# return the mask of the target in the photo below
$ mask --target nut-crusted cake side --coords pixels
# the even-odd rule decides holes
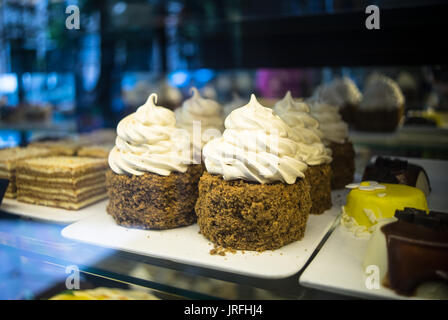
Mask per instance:
[[[355,169],[355,152],[352,143],[349,141],[345,141],[347,142],[341,144],[332,142],[329,147],[332,151],[333,161],[331,162],[332,176],[331,185],[332,189],[340,189],[345,187],[345,186],[353,181]]]
[[[196,222],[196,216],[194,211],[194,207],[198,196],[198,183],[203,171],[202,165],[190,165],[185,173],[173,172],[168,176],[161,176],[157,174],[148,172],[141,175],[131,175],[117,174],[110,170],[106,174],[106,185],[110,200],[106,210],[115,220],[119,225],[144,229],[166,229],[189,225]]]
[[[226,181],[219,175],[213,175],[205,171],[199,183],[199,197],[195,207],[201,234],[214,243],[223,247],[236,249],[261,251],[268,250],[274,250],[292,242],[303,238],[311,206],[310,187],[308,179],[299,179],[293,184],[276,183],[268,184],[260,184],[238,180]]]
[[[311,197],[312,205],[310,213],[313,214],[321,214],[332,207],[331,192],[331,179],[332,173],[330,164],[320,164],[322,165],[309,166],[305,174],[308,180],[311,187],[310,193]]]

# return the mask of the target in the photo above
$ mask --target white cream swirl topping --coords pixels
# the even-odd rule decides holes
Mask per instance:
[[[274,106],[274,110],[293,130],[299,146],[301,159],[309,165],[317,165],[331,162],[331,150],[324,146],[321,139],[324,135],[320,129],[318,120],[310,115],[310,108],[303,100],[295,101],[293,98],[289,90],[283,99],[277,102]]]
[[[299,145],[293,138],[294,134],[292,130],[272,109],[262,106],[256,99],[254,94],[248,104],[232,111],[225,121],[225,130],[222,137],[211,140],[204,146],[203,151],[206,168],[209,173],[222,175],[225,180],[234,180],[239,179],[261,183],[270,183],[279,181],[290,184],[294,184],[297,178],[303,178],[307,165],[298,157]]]
[[[157,98],[157,94],[151,94],[144,105],[140,106],[135,113],[133,113],[122,119],[117,126],[117,135],[115,147],[111,151],[108,159],[110,168],[117,174],[142,175],[146,172],[156,173],[163,176],[167,176],[173,171],[185,173],[187,169],[190,159],[190,144],[189,139],[183,139],[179,129],[175,127],[176,121],[174,113],[168,109],[155,105]]]
[[[210,138],[210,135],[214,137],[220,134],[224,128],[223,129],[222,107],[214,100],[201,97],[197,89],[193,87],[191,90],[193,93],[192,97],[186,100],[181,107],[175,110],[175,114],[178,127],[188,130],[193,137],[194,130],[200,130],[202,144],[206,143]],[[195,126],[201,126],[196,129]]]
[[[372,110],[385,109],[389,110],[402,107],[404,105],[405,99],[403,94],[400,88],[396,82],[390,78],[383,75],[377,74],[373,74],[367,79],[366,87],[364,93],[363,99],[360,104],[360,108],[367,110]]]
[[[346,77],[342,77],[334,80],[330,83],[321,85],[315,89],[314,97],[319,101],[330,104],[336,106],[341,107],[348,104],[357,106],[360,102],[362,98],[362,94],[354,82],[350,78]]]
[[[228,116],[232,111],[242,106],[246,103],[247,100],[242,99],[238,94],[235,93],[234,92],[232,101],[231,101],[223,106],[223,114],[224,118]]]
[[[349,131],[348,129],[348,125],[343,121],[338,108],[328,104],[321,102],[310,100],[311,113],[318,121],[320,125],[320,129],[324,136],[323,141],[327,146],[331,142],[339,143],[343,143],[347,140]]]

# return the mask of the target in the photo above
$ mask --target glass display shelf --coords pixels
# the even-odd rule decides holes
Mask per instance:
[[[436,128],[412,126],[405,126],[398,129],[394,132],[386,133],[378,133],[354,131],[350,131],[350,139],[357,145],[370,147],[374,148],[391,149],[416,150],[427,150],[446,151],[446,147],[448,144],[448,128]]]
[[[0,253],[4,260],[0,276],[7,281],[0,281],[11,292],[13,286],[23,286],[24,293],[19,298],[33,298],[44,296],[43,292],[54,292],[54,288],[60,288],[60,292],[65,291],[64,284],[72,267],[76,268],[84,278],[93,278],[96,282],[109,281],[117,287],[137,288],[157,293],[156,296],[169,299],[281,299],[344,299],[349,297],[301,287],[298,282],[300,272],[284,279],[262,279],[234,274],[188,265],[166,260],[153,258],[81,243],[66,239],[61,236],[61,231],[65,226],[21,218],[0,210]],[[31,275],[8,285],[12,280],[7,274],[21,265],[25,261],[33,261]],[[53,277],[36,276],[41,271],[46,271],[49,267]],[[15,299],[19,296],[10,295],[2,298],[7,299]]]

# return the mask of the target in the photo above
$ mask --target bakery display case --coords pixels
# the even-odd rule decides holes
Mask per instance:
[[[448,81],[447,52],[440,30],[446,30],[448,7],[444,1],[377,1],[373,5],[366,1],[203,1],[187,0],[165,1],[0,1],[0,299],[99,300],[103,299],[172,300],[185,299],[216,300],[381,299],[448,299],[446,252],[448,248],[448,204],[445,194],[448,177]]]

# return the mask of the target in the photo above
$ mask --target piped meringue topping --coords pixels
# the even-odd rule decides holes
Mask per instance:
[[[122,119],[117,126],[117,134],[116,143],[109,155],[108,159],[110,168],[117,174],[141,175],[146,172],[150,172],[165,176],[167,176],[173,171],[185,173],[190,162],[190,141],[175,127],[176,121],[174,113],[168,109],[160,106],[156,106],[157,94],[151,94],[144,105],[140,106],[137,111]]]
[[[178,127],[188,130],[193,137],[194,125],[200,125],[201,143],[203,144],[209,140],[209,136],[215,136],[221,133],[223,129],[222,106],[213,100],[201,97],[198,90],[194,86],[191,90],[193,95],[183,103],[181,107],[175,110],[175,114]]]
[[[293,184],[297,178],[303,178],[307,165],[298,157],[299,145],[293,138],[294,134],[292,130],[272,109],[263,107],[252,94],[249,103],[231,112],[225,120],[225,129],[222,137],[211,140],[203,147],[203,154],[207,171],[213,174],[221,174],[225,180],[232,180],[241,179],[261,183],[270,183],[278,181]]]
[[[289,90],[283,99],[277,102],[274,106],[274,110],[294,131],[296,141],[299,143],[300,153],[300,157],[309,165],[316,165],[331,162],[331,150],[325,147],[321,140],[324,136],[323,132],[319,129],[319,121],[311,115],[309,105],[302,100],[294,100]]]
[[[360,104],[360,108],[373,110],[378,109],[385,109],[389,110],[401,107],[404,105],[405,99],[403,94],[400,88],[396,82],[390,78],[383,75],[377,74],[372,74],[368,79],[366,83],[366,87],[364,93],[363,99]]]
[[[349,131],[347,123],[343,121],[338,108],[331,105],[313,100],[310,100],[311,113],[318,121],[320,125],[320,129],[324,135],[323,140],[324,144],[327,145],[331,142],[339,143],[343,143],[347,140]]]

